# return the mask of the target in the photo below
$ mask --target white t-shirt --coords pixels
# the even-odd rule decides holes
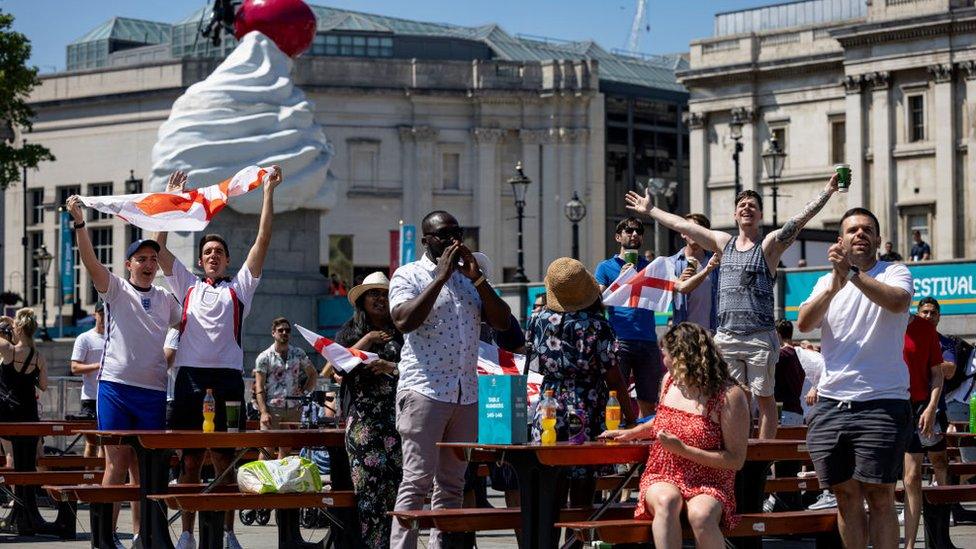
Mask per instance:
[[[894,313],[886,310],[869,299],[852,283],[848,283],[832,300],[821,325],[822,337],[821,343],[825,366],[818,385],[819,396],[844,401],[862,401],[880,399],[908,399],[909,373],[903,357],[904,337],[909,319],[907,312]],[[859,276],[869,276],[887,285],[901,289],[913,296],[913,277],[904,264],[878,261],[874,267]],[[804,305],[814,297],[829,289],[832,273],[827,273],[819,279]]]
[[[805,416],[810,407],[806,403],[806,396],[812,387],[816,387],[822,374],[824,367],[824,360],[823,355],[815,351],[796,346],[795,349],[798,359],[805,373],[805,377],[801,392],[801,407]]]
[[[73,346],[71,360],[85,364],[100,363],[105,345],[104,334],[100,334],[93,328],[77,336]],[[99,371],[95,370],[82,374],[83,383],[81,393],[81,400],[93,400],[97,398],[97,383]]]
[[[249,312],[251,303],[260,279],[253,276],[245,263],[234,278],[222,280],[212,285],[192,274],[180,261],[175,260],[171,276],[166,277],[166,282],[178,297],[186,310],[174,367],[225,368],[243,371],[243,351],[240,343],[243,320]]]
[[[107,292],[99,294],[105,304],[105,347],[99,377],[99,381],[110,381],[158,391],[166,391],[166,363],[163,353],[164,338],[169,327],[178,325],[182,310],[179,303],[170,292],[159,286],[152,286],[147,289],[139,289],[116,275],[111,273]]]
[[[177,350],[179,347],[179,340],[180,334],[179,330],[175,328],[171,328],[167,333],[164,344],[164,350]],[[175,365],[168,369],[167,389],[167,402],[174,400],[174,390],[177,373],[179,368]]]

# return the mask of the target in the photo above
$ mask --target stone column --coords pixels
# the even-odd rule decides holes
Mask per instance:
[[[501,177],[498,167],[497,147],[505,135],[505,130],[494,128],[476,128],[471,132],[476,143],[478,164],[477,177],[474,190],[475,206],[475,222],[479,228],[479,249],[493,260],[494,267],[490,277],[494,280],[502,280],[501,227],[503,220],[500,191]]]
[[[560,221],[562,217],[562,211],[558,146],[558,129],[552,128],[546,131],[547,135],[543,143],[541,170],[541,180],[545,190],[545,199],[542,205],[542,216],[546,221],[543,230],[543,270],[556,258],[566,255],[561,251],[564,247],[561,240]]]
[[[404,223],[417,225],[418,229],[424,214],[420,211],[417,174],[415,163],[416,157],[416,143],[414,139],[413,126],[399,126],[398,130],[401,144],[401,185],[402,193],[401,203],[402,209],[401,216]]]
[[[880,194],[872,209],[879,217],[883,239],[893,241],[898,250],[898,216],[896,204],[898,198],[897,185],[892,154],[893,136],[893,129],[890,96],[890,73],[885,71],[866,74],[866,81],[872,88],[871,146],[873,154],[873,168],[871,183]]]
[[[589,204],[594,210],[597,206],[595,197],[590,194],[587,182],[587,151],[589,139],[589,130],[584,128],[565,129],[565,134],[571,157],[570,161],[571,177],[568,181],[569,186],[562,198],[560,206],[564,210],[565,204],[572,198],[574,191],[585,204]],[[589,221],[584,218],[579,227],[580,260],[591,269],[595,267],[594,243],[604,228],[602,224],[592,223],[592,217]],[[568,232],[567,239],[569,246],[566,255],[571,255],[572,249],[572,226],[562,210],[562,222],[566,227]]]
[[[865,112],[864,111],[862,91],[864,80],[863,75],[847,75],[844,80],[846,96],[845,113],[846,143],[846,152],[845,156],[852,169],[852,185],[850,190],[847,194],[848,207],[869,207],[869,190],[865,180],[864,143],[863,145]]]
[[[707,113],[687,112],[684,124],[689,128],[689,151],[685,151],[689,156],[690,168],[689,193],[689,211],[701,213],[710,217],[707,196],[708,162],[708,144],[706,122]]]
[[[743,190],[753,190],[761,193],[758,177],[759,173],[757,168],[761,168],[761,156],[762,147],[759,137],[759,133],[755,123],[756,113],[754,109],[745,107],[732,108],[733,116],[737,116],[743,121],[742,132],[742,138],[743,150],[740,154],[740,176]]]
[[[544,231],[545,225],[549,220],[544,216],[543,207],[548,191],[541,177],[542,169],[542,159],[541,146],[548,138],[549,133],[545,130],[534,130],[520,129],[519,136],[522,144],[521,155],[524,173],[533,182],[526,197],[524,246],[525,256],[525,271],[529,279],[534,281],[542,279],[546,265],[543,265],[543,257]]]
[[[949,64],[938,64],[929,67],[929,72],[934,83],[934,104],[932,130],[930,137],[935,143],[935,173],[937,202],[934,217],[934,229],[930,239],[933,250],[932,259],[944,260],[957,257],[956,236],[956,218],[960,211],[957,204],[957,178],[955,172],[955,153],[953,79],[953,66]]]
[[[976,188],[976,61],[967,61],[961,65],[965,69],[966,87],[966,102],[968,106],[968,126],[965,130],[966,134],[967,150],[966,160],[967,164],[966,168],[967,180],[960,183],[971,189]],[[972,232],[967,234],[968,227],[974,227],[972,216],[967,216],[963,226],[958,228],[962,233],[962,240],[967,243],[966,247],[959,252],[963,256],[971,256],[976,250],[972,242]],[[966,211],[973,212],[970,207]]]
[[[433,210],[433,195],[436,159],[436,142],[438,131],[428,126],[415,126],[412,132],[415,143],[414,150],[415,154],[414,163],[416,175],[416,188],[417,196],[414,203],[421,218]]]

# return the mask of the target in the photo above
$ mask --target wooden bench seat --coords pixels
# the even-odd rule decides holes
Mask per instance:
[[[79,485],[46,485],[42,487],[57,501],[72,501],[84,503],[114,503],[139,500],[140,496],[140,486],[134,485],[108,486],[83,484]],[[168,493],[179,494],[192,494],[201,492],[209,485],[205,483],[190,483],[188,484],[170,484],[167,489]],[[214,487],[214,492],[238,492],[238,486],[234,485],[221,485]]]
[[[616,489],[624,479],[624,475],[607,475],[607,476],[596,477],[596,491],[610,491]],[[639,487],[640,475],[634,475],[623,488],[630,490],[637,490]]]
[[[765,488],[765,493],[790,492],[796,492],[804,490],[811,491],[820,491],[819,480],[815,477],[804,478],[794,477],[786,477],[784,478],[770,478],[766,479]]]
[[[37,471],[23,472],[3,471],[0,475],[0,483],[9,486],[32,486],[55,485],[88,484],[101,484],[103,471]]]
[[[404,526],[413,530],[435,528],[443,532],[460,533],[499,530],[513,530],[521,527],[521,509],[516,507],[508,508],[469,508],[453,509],[394,511],[389,513]],[[585,508],[572,508],[560,510],[559,521],[579,521],[586,520],[598,510],[595,506]],[[631,503],[613,505],[607,508],[601,518],[606,519],[621,519],[633,517],[635,505]]]
[[[102,469],[106,461],[104,457],[88,457],[77,455],[65,455],[63,456],[41,456],[37,458],[37,467],[46,469],[61,470],[86,469]]]

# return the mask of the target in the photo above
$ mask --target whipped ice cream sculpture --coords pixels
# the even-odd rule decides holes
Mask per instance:
[[[150,183],[151,191],[164,191],[169,175],[176,170],[184,170],[195,187],[208,185],[232,176],[243,166],[279,164],[286,178],[275,196],[275,210],[279,212],[301,208],[328,209],[334,205],[334,187],[327,184],[328,165],[334,154],[321,126],[314,121],[314,106],[290,78],[293,61],[270,39],[259,31],[252,31],[244,35],[236,49],[204,80],[193,85],[175,101],[168,119],[159,129],[157,142],[152,149],[153,166]],[[262,200],[261,193],[247,193],[228,202],[230,208],[245,214],[259,214]]]

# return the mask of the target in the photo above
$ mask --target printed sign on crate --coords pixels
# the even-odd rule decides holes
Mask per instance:
[[[523,375],[482,375],[478,377],[479,385],[479,401],[478,443],[483,444],[519,444],[527,442],[527,377]]]

